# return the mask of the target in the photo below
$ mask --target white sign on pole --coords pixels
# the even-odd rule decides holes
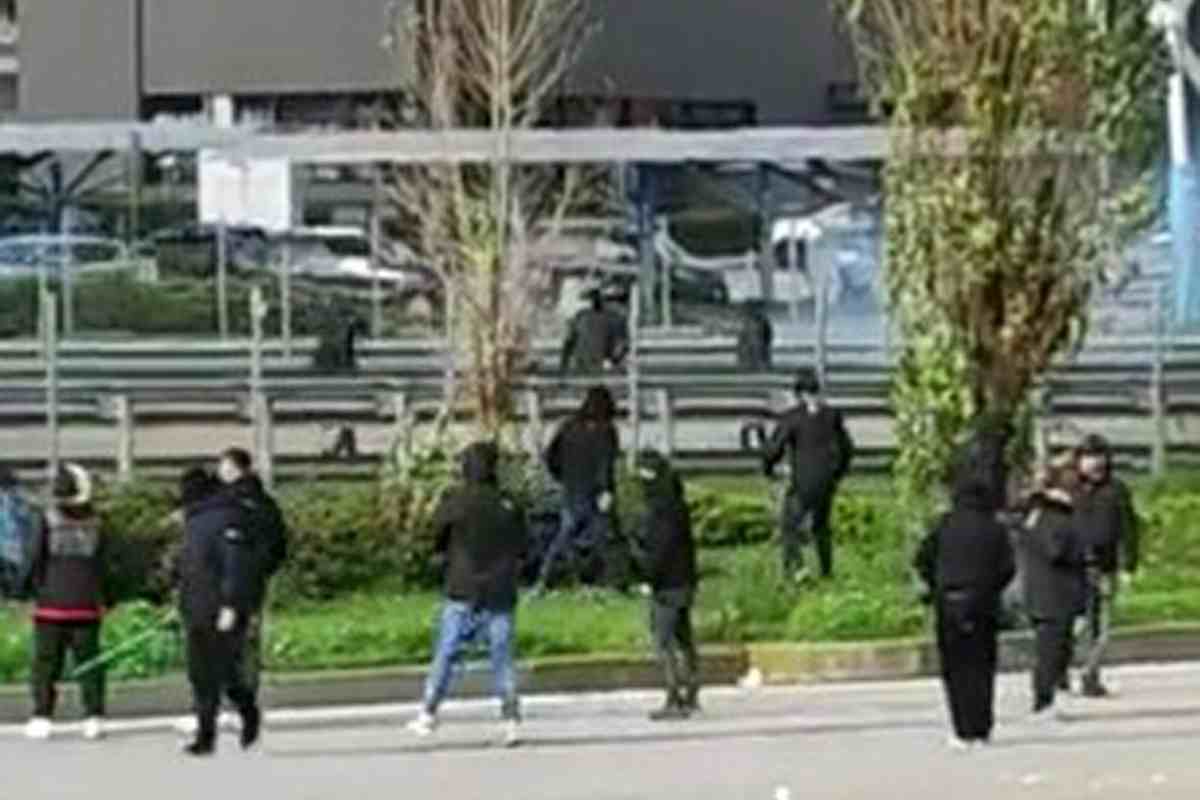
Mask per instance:
[[[292,228],[293,210],[298,199],[295,173],[291,160],[286,158],[233,160],[213,151],[201,151],[199,158],[199,214],[201,223],[214,224],[222,223],[260,227],[270,231],[284,231]]]

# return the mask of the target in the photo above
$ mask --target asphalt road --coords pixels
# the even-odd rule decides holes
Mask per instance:
[[[473,703],[448,707],[440,732],[431,740],[413,740],[401,727],[407,708],[358,710],[340,718],[275,716],[261,751],[241,754],[230,737],[216,759],[198,764],[177,755],[175,735],[160,731],[113,734],[106,742],[89,745],[68,732],[48,743],[27,743],[12,729],[0,729],[4,798],[163,800],[265,798],[331,800],[512,798],[516,800],[611,800],[641,798],[749,799],[965,797],[973,800],[1113,798],[1196,798],[1200,792],[1200,760],[1195,757],[1200,730],[1200,664],[1114,672],[1118,697],[1104,701],[1069,700],[1067,722],[1038,726],[1023,718],[1028,699],[1024,675],[1005,678],[999,701],[1001,720],[995,743],[986,750],[964,754],[948,751],[939,686],[932,682],[757,691],[719,690],[708,693],[703,717],[684,723],[657,726],[644,719],[656,698],[647,694],[529,701],[525,745],[511,751],[496,746],[490,707]]]

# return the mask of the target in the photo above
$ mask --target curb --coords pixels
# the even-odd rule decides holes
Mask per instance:
[[[701,660],[702,681],[709,686],[789,686],[820,683],[901,681],[934,676],[939,672],[935,645],[927,638],[871,642],[803,644],[772,643],[704,648]],[[404,704],[418,701],[422,692],[425,667],[395,668],[265,675],[262,692],[265,707],[297,710]],[[596,656],[549,658],[521,664],[519,671],[522,692],[530,696],[632,691],[658,688],[661,680],[657,663],[647,656]],[[1200,625],[1172,625],[1122,630],[1115,633],[1105,662],[1111,665],[1162,664],[1200,660]],[[109,717],[133,719],[179,715],[191,707],[190,692],[183,675],[156,680],[118,683],[108,688]],[[1028,631],[1003,635],[999,661],[1004,672],[1028,669],[1033,659],[1033,641]],[[21,686],[0,687],[0,724],[23,723],[29,712],[28,690]],[[468,665],[455,696],[472,699],[489,697],[491,689],[487,668]],[[63,685],[63,720],[78,714],[78,688]]]

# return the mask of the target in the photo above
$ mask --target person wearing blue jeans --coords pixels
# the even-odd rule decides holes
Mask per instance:
[[[543,557],[535,591],[546,589],[558,560],[563,559],[576,570],[579,553],[590,550],[594,553],[605,552],[613,543],[611,532],[615,501],[615,467],[619,452],[619,440],[614,422],[615,404],[610,392],[600,385],[589,389],[580,410],[557,431],[545,454],[545,462],[551,475],[563,488],[564,500],[559,531]],[[605,558],[605,578],[610,582],[620,581],[619,569]],[[592,579],[594,575],[574,574],[570,577]]]
[[[526,548],[526,528],[523,514],[499,489],[497,473],[499,454],[494,443],[476,443],[462,453],[463,484],[447,494],[436,513],[437,551],[446,558],[446,602],[441,614],[433,661],[426,683],[422,711],[407,727],[418,736],[430,736],[436,728],[438,710],[449,692],[464,648],[481,635],[487,639],[503,724],[503,743],[512,747],[519,742],[520,713],[514,665],[514,625],[520,567]]]

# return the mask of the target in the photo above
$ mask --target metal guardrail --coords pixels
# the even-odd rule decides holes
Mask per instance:
[[[58,415],[64,423],[111,424],[118,430],[113,458],[96,460],[93,466],[122,473],[171,468],[208,453],[181,452],[168,458],[137,458],[132,445],[138,425],[194,425],[209,422],[255,424],[253,387],[249,375],[250,343],[185,342],[116,344],[66,341],[59,349]],[[1042,391],[1044,435],[1050,446],[1080,428],[1103,429],[1130,422],[1150,429],[1117,442],[1118,450],[1140,465],[1164,466],[1169,455],[1192,455],[1189,445],[1169,440],[1168,424],[1172,418],[1200,412],[1200,338],[1175,341],[1156,351],[1151,340],[1100,340],[1049,376]],[[734,348],[730,339],[697,337],[648,339],[640,344],[637,414],[631,402],[628,375],[616,373],[598,378],[610,385],[629,417],[658,427],[661,442],[688,469],[731,471],[753,469],[753,455],[720,447],[684,447],[673,438],[676,425],[698,422],[733,426],[752,418],[768,418],[786,402],[792,368],[810,360],[814,349],[809,343],[783,341],[774,349],[778,371],[758,376],[734,370]],[[284,359],[278,343],[265,344],[262,391],[269,418],[260,424],[270,427],[295,421],[387,425],[398,427],[429,419],[443,402],[446,362],[440,343],[431,341],[369,342],[360,351],[364,367],[355,375],[321,376],[310,370],[306,357],[314,342],[297,341],[292,359]],[[844,408],[852,426],[888,424],[890,369],[886,353],[876,343],[835,342],[830,345],[829,391],[833,402]],[[29,428],[45,422],[47,393],[43,363],[36,343],[0,343],[0,426]],[[544,428],[570,412],[582,389],[598,379],[561,380],[552,375],[557,353],[552,342],[537,346],[537,366],[522,385],[519,421],[539,437]],[[359,474],[378,465],[378,455],[333,463],[321,458],[270,454],[283,473]],[[855,466],[869,470],[886,468],[894,452],[889,443],[866,448]],[[0,454],[0,459],[29,470],[38,462],[27,455]]]

